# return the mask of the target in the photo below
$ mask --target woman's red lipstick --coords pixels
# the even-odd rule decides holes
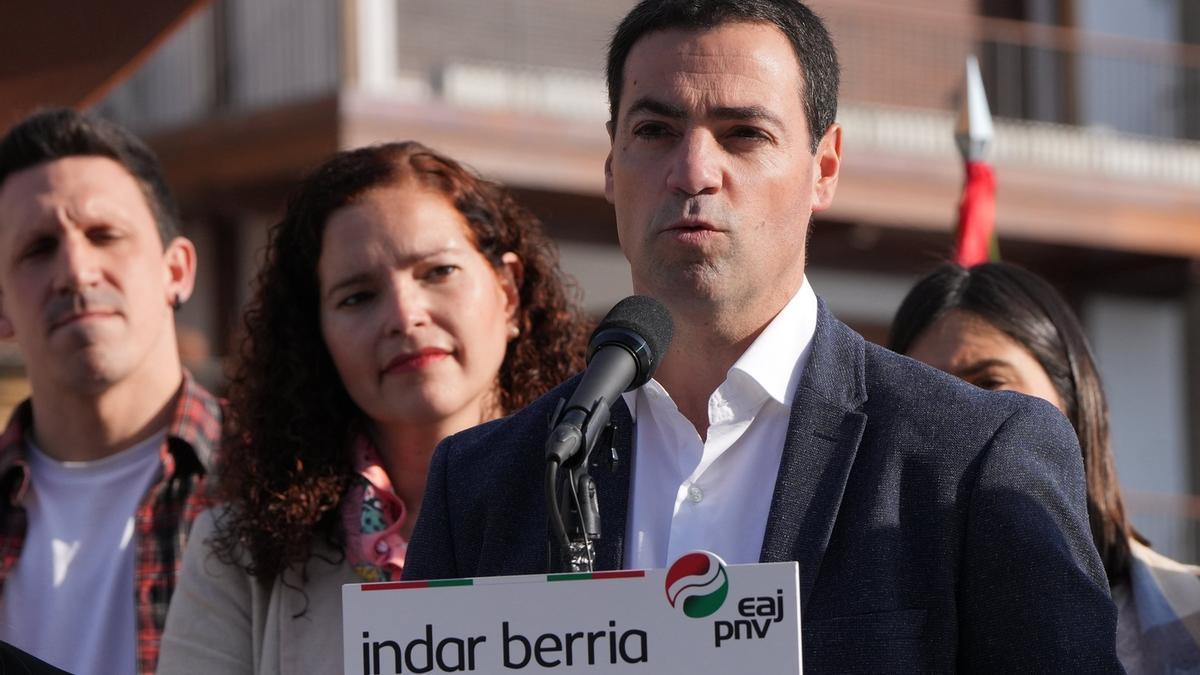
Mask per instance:
[[[447,357],[451,352],[438,348],[426,348],[411,352],[401,353],[390,360],[384,369],[384,373],[399,373],[420,371]]]

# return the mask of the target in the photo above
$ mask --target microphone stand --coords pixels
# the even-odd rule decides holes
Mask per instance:
[[[673,330],[669,312],[660,302],[646,296],[632,296],[616,304],[597,328],[590,339],[586,370],[568,399],[561,399],[549,421],[550,432],[545,443],[545,496],[548,519],[548,566],[551,570],[582,572],[593,570],[595,561],[594,542],[600,538],[600,518],[596,485],[588,472],[590,454],[603,432],[612,444],[610,407],[622,394],[646,383],[669,345]]]
[[[548,460],[545,485],[550,533],[548,545],[551,571],[576,573],[594,571],[595,543],[601,536],[600,517],[596,484],[588,472],[590,455],[599,437],[597,426],[606,430],[610,427],[607,414],[596,414],[602,409],[607,413],[607,406],[603,399],[597,399],[588,415],[582,429],[555,425],[566,403],[565,399],[561,399],[551,421],[551,433],[546,447],[575,448],[565,455],[571,458],[560,467],[559,461]],[[552,555],[557,544],[558,556]],[[559,475],[559,468],[566,470]]]
[[[590,572],[594,570],[595,543],[600,537],[600,516],[595,482],[588,473],[586,463],[581,463],[568,471],[563,480],[566,490],[561,491],[560,506],[569,541],[562,563],[568,572]]]

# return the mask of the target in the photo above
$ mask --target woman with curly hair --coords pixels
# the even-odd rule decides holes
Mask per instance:
[[[221,506],[198,519],[164,634],[159,673],[220,672],[339,672],[341,664],[341,584],[400,578],[407,540],[420,509],[429,460],[441,438],[521,408],[581,368],[585,336],[579,314],[565,292],[554,249],[536,221],[501,189],[415,142],[361,148],[335,155],[299,186],[282,221],[273,228],[254,296],[245,314],[246,338],[230,391],[230,439],[217,481]]]

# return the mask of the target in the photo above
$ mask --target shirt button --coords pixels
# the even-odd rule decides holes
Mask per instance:
[[[694,503],[698,503],[702,501],[704,495],[701,488],[693,484],[688,489],[688,498]]]

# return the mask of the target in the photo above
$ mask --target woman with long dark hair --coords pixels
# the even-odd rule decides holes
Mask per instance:
[[[1075,428],[1082,450],[1090,525],[1119,611],[1117,642],[1118,654],[1129,673],[1189,672],[1200,667],[1200,647],[1182,619],[1200,608],[1200,568],[1183,565],[1154,552],[1130,524],[1124,506],[1110,446],[1109,415],[1103,387],[1083,329],[1069,305],[1051,285],[1033,273],[1007,263],[990,263],[968,268],[946,263],[919,281],[904,299],[891,327],[888,347],[984,388],[1011,390],[1043,398],[1059,408]]]
[[[231,434],[217,484],[221,506],[199,520],[165,632],[160,672],[336,672],[341,670],[341,584],[399,578],[407,541],[420,508],[429,459],[443,437],[519,409],[583,367],[584,332],[579,313],[565,291],[554,249],[535,219],[497,185],[481,179],[452,160],[412,142],[369,147],[337,154],[299,185],[281,222],[273,228],[254,296],[245,315],[246,340],[230,390]]]

